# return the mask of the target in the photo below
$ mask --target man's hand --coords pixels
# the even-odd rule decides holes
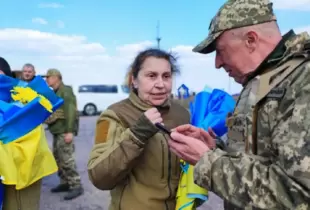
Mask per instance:
[[[200,128],[194,126],[190,124],[185,124],[187,125],[182,125],[175,128],[171,131],[175,131],[186,136],[201,140],[203,142],[211,149],[215,148],[216,146],[216,140],[215,142],[216,135],[212,129],[210,127],[208,130],[208,132],[207,132]]]
[[[64,137],[65,142],[67,143],[71,143],[73,139],[73,133],[66,133]]]
[[[204,142],[199,139],[184,135],[175,131],[171,133],[171,138],[168,142],[171,151],[177,155],[180,158],[188,163],[192,165],[196,165],[196,164],[204,154],[206,152],[210,150],[210,149],[205,142]]]

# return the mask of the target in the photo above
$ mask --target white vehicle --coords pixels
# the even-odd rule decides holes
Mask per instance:
[[[121,85],[98,84],[86,84],[84,85],[80,85],[75,91],[77,101],[78,111],[82,112],[85,115],[90,116],[95,115],[103,111],[110,105],[114,103],[124,99],[128,97],[129,92],[129,88],[127,86]]]

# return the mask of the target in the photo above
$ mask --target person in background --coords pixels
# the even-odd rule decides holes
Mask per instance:
[[[40,180],[27,187],[24,189],[20,190],[16,190],[15,186],[13,185],[5,185],[5,188],[3,204],[2,210],[35,210],[39,210],[40,206],[41,184],[41,180]],[[4,74],[4,75],[12,77],[12,72],[10,66],[6,60],[4,58],[0,57],[0,74]],[[10,167],[8,166],[0,166],[1,167]]]
[[[173,78],[179,70],[176,64],[176,58],[167,52],[157,49],[148,49],[139,53],[134,60],[130,68],[128,75],[128,84],[131,88],[130,94],[128,98],[110,106],[102,113],[97,122],[95,140],[95,144],[91,152],[88,164],[88,168],[89,178],[95,187],[102,190],[111,190],[111,197],[110,210],[126,209],[143,210],[158,210],[175,209],[176,201],[176,193],[179,181],[180,171],[180,161],[178,157],[170,152],[167,143],[168,138],[167,134],[159,131],[155,124],[160,123],[164,124],[168,129],[190,122],[190,116],[188,111],[180,105],[171,100],[172,84]]]
[[[227,73],[243,86],[234,113],[231,113],[227,119],[228,132],[227,146],[214,148],[210,146],[217,137],[211,131],[205,132],[198,128],[189,125],[178,127],[171,135],[170,147],[173,152],[186,161],[195,166],[194,177],[196,184],[214,192],[225,200],[225,209],[231,209],[310,210],[310,80],[310,37],[307,31],[296,35],[292,29],[282,37],[278,26],[271,1],[265,0],[235,0],[226,2],[219,10],[210,24],[208,37],[192,50],[204,54],[216,51],[215,64],[216,68],[224,68]]]
[[[36,74],[35,68],[34,65],[30,64],[31,63],[27,63],[23,66],[22,71],[22,80],[27,81],[25,82],[29,82],[32,81]]]
[[[48,69],[46,76],[46,81],[50,87],[54,90],[56,94],[64,100],[64,104],[57,110],[47,119],[45,123],[48,124],[48,130],[52,133],[53,137],[53,153],[57,163],[59,169],[58,173],[60,180],[60,184],[50,191],[54,193],[64,192],[68,192],[63,199],[68,200],[73,199],[83,194],[84,190],[81,183],[81,179],[79,174],[77,168],[74,156],[74,143],[73,139],[76,134],[78,130],[78,126],[76,122],[77,117],[76,106],[76,98],[71,87],[64,84],[62,80],[62,76],[59,70],[55,69]]]
[[[13,77],[13,76],[10,65],[8,63],[4,58],[0,57],[0,74],[8,76]]]

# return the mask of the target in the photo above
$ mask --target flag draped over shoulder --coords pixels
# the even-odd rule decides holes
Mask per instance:
[[[55,173],[58,169],[54,158],[48,146],[43,126],[43,122],[56,110],[63,104],[63,99],[59,98],[48,86],[42,77],[37,76],[28,84],[17,79],[11,78],[4,75],[0,75],[0,174],[3,185],[15,185],[17,190],[25,188],[38,180],[48,175]]]
[[[190,104],[191,120],[191,124],[197,127],[202,128],[207,131],[210,126],[217,136],[223,136],[227,131],[226,122],[226,118],[228,113],[233,111],[235,104],[235,102],[232,96],[222,90],[214,89],[211,93],[204,91],[197,94],[195,98],[193,103]],[[182,167],[181,177],[177,193],[177,201],[176,210],[194,210],[205,202],[208,198],[208,194],[207,190],[200,187],[194,183],[193,176],[193,166],[181,160],[181,169]]]

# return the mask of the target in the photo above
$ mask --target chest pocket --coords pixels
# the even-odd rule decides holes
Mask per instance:
[[[229,147],[235,151],[245,151],[245,143],[251,141],[252,118],[252,116],[247,114],[241,113],[239,114],[235,114],[227,119],[227,124],[229,129],[227,134],[228,140],[229,138],[228,145]]]
[[[233,114],[232,116],[228,117],[227,121],[227,125],[229,129],[228,133],[227,135],[230,140],[236,142],[245,142],[245,139],[248,134],[248,132],[246,128],[248,127],[249,118],[250,117],[245,114]]]
[[[256,99],[256,94],[258,79],[254,79],[242,92],[235,108],[234,113],[227,117],[227,121],[226,124],[228,128],[228,134],[227,132],[228,142],[228,147],[236,151],[245,151],[245,145],[251,144],[252,140],[253,110]]]
[[[174,179],[178,180],[180,172],[180,162],[178,157],[169,150],[168,141],[169,137],[165,134],[160,131],[156,134],[149,140],[147,145],[146,145],[144,154],[141,157],[141,164],[137,166],[143,175],[144,176],[151,177],[155,180],[160,180],[166,183],[169,179],[174,180]],[[164,122],[165,126],[170,129],[176,126],[169,126],[169,122]],[[149,170],[144,170],[147,168]]]

